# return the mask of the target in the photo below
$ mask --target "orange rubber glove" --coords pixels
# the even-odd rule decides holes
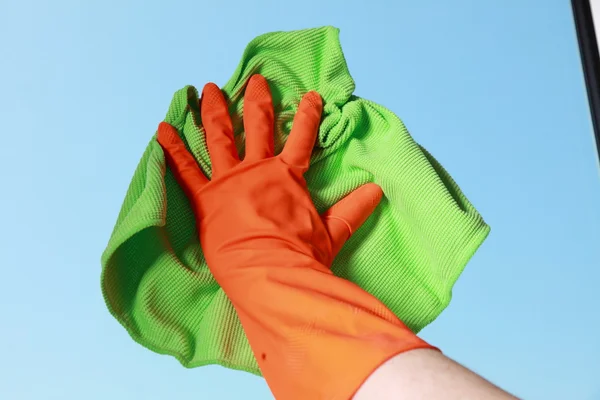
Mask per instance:
[[[352,233],[368,218],[384,194],[376,184],[365,184],[335,205],[322,216],[316,211],[303,176],[308,168],[320,121],[322,102],[316,91],[306,94],[301,102],[285,147],[281,154],[273,156],[274,111],[268,84],[262,76],[254,75],[246,88],[244,107],[244,125],[246,133],[246,157],[240,162],[234,142],[232,125],[226,102],[219,88],[213,84],[205,85],[201,101],[201,114],[212,164],[212,180],[207,179],[172,126],[164,122],[159,125],[158,140],[165,152],[168,164],[190,201],[196,216],[202,248],[209,268],[235,307],[263,375],[276,398],[281,400],[350,399],[365,380],[377,367],[396,354],[418,348],[433,348],[413,334],[385,305],[353,283],[335,276],[329,268],[335,255]]]

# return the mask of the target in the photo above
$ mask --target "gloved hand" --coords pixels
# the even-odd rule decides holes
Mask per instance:
[[[308,169],[322,110],[322,100],[316,92],[309,92],[302,99],[286,144],[281,154],[274,156],[273,145],[274,112],[268,83],[261,75],[255,75],[249,80],[244,101],[244,124],[246,135],[246,156],[240,162],[234,142],[232,125],[226,102],[219,88],[213,84],[205,85],[201,102],[201,115],[212,164],[212,178],[208,180],[172,126],[164,122],[159,125],[158,140],[165,152],[168,165],[189,199],[195,214],[202,248],[210,270],[235,307],[263,375],[278,400],[349,399],[372,372],[392,356],[411,349],[432,347],[413,334],[385,305],[353,283],[335,276],[329,268],[336,254],[348,238],[371,214],[382,197],[382,190],[375,184],[364,185],[339,202],[323,215],[319,215],[310,197],[303,175]]]

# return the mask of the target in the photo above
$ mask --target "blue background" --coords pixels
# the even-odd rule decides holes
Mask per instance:
[[[5,1],[0,1],[0,114],[1,118],[0,205],[2,212],[0,279],[0,399],[272,399],[263,379],[217,366],[186,370],[171,357],[157,355],[133,342],[105,308],[99,286],[100,256],[108,240],[131,177],[141,155],[176,90],[189,83],[200,87],[210,79],[223,86],[236,66],[247,43],[258,34],[333,24],[341,29],[341,39],[350,70],[357,83],[356,94],[387,106],[402,118],[415,138],[442,162],[490,224],[492,232],[455,287],[453,302],[437,321],[423,331],[423,336],[450,356],[508,390],[527,399],[600,399],[600,184],[586,94],[569,2],[556,0],[436,1],[221,1]]]

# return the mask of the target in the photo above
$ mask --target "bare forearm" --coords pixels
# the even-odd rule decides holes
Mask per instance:
[[[284,268],[279,264],[270,266],[267,258],[261,256],[261,251],[252,251],[252,260],[244,261],[244,268],[230,269],[218,276],[236,309],[248,336],[264,376],[272,384],[280,379],[272,379],[271,367],[278,371],[286,365],[300,365],[312,371],[330,370],[339,373],[338,377],[329,379],[326,386],[330,387],[354,373],[355,389],[361,387],[354,395],[353,400],[441,399],[445,400],[466,399],[516,399],[483,378],[450,359],[437,350],[417,348],[417,337],[405,328],[404,335],[401,322],[382,305],[378,307],[369,304],[379,302],[355,285],[332,274],[326,267],[307,256],[292,256],[283,252],[278,259],[289,260]],[[413,350],[402,352],[394,351],[394,342],[414,342]],[[281,321],[288,321],[284,341],[271,335],[281,336]],[[277,341],[280,345],[276,351],[269,345]],[[229,283],[237,282],[235,290],[229,290]],[[328,352],[327,363],[320,357],[324,352]],[[344,319],[345,323],[339,326],[334,323],[338,319]],[[289,384],[296,374],[286,374]],[[269,299],[288,299],[289,301],[274,302]],[[297,359],[299,347],[302,349],[301,358]],[[310,333],[305,329],[309,325],[314,328]],[[377,308],[381,314],[368,312]],[[387,362],[380,363],[394,354]],[[326,336],[315,332],[327,332]],[[342,366],[347,369],[342,374]],[[304,327],[298,331],[295,327]],[[305,342],[301,338],[311,339]]]
[[[516,398],[502,390],[480,376],[460,365],[437,351],[426,349],[417,349],[396,355],[381,366],[368,378],[355,395],[353,400],[369,400],[376,399],[380,400],[423,399],[442,399],[446,400],[471,399],[507,400]]]

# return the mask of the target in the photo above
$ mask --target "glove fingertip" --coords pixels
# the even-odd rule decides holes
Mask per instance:
[[[163,147],[168,147],[172,145],[181,143],[181,140],[176,130],[173,126],[166,122],[161,122],[158,127],[157,138],[158,142]]]

